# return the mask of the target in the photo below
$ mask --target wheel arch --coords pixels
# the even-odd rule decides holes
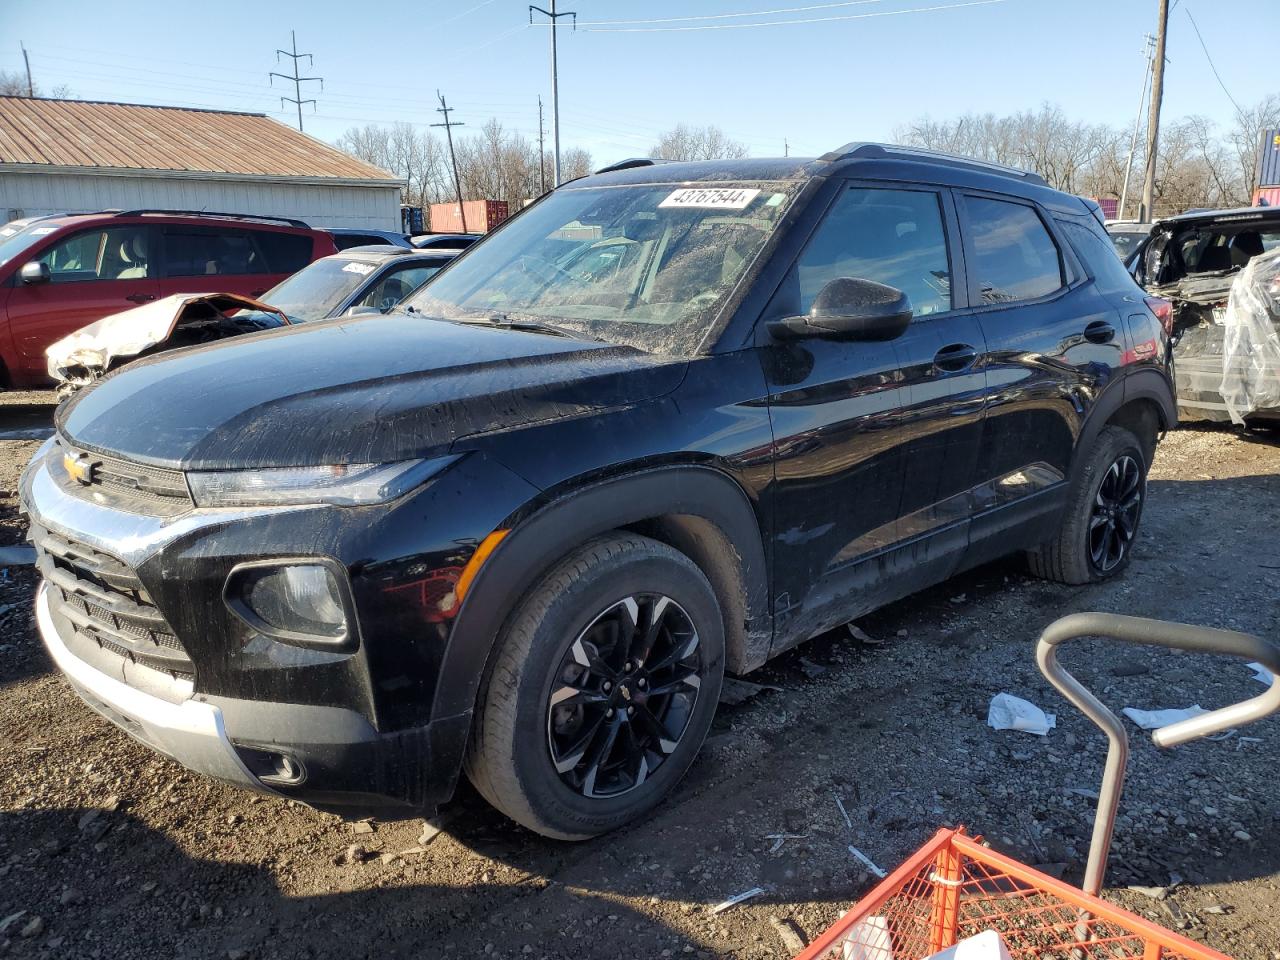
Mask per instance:
[[[706,574],[725,614],[726,666],[732,673],[753,669],[765,660],[772,636],[765,555],[756,512],[741,485],[720,471],[708,466],[675,465],[610,478],[567,490],[518,521],[481,567],[467,591],[442,659],[431,713],[434,719],[472,712],[500,632],[520,600],[551,565],[590,538],[619,528],[649,536],[687,554]]]
[[[1151,464],[1155,449],[1155,442],[1160,434],[1176,426],[1177,414],[1169,379],[1156,369],[1146,369],[1131,374],[1102,393],[1085,421],[1077,447],[1073,465],[1073,475],[1079,471],[1087,460],[1086,454],[1106,426],[1117,425],[1129,430],[1144,444],[1148,468]]]

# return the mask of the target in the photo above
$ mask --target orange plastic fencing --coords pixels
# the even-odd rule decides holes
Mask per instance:
[[[1224,955],[992,851],[957,830],[942,830],[810,945],[795,960],[920,960],[990,928],[1000,932],[1013,960],[1231,960]]]

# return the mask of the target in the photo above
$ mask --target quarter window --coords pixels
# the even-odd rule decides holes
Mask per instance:
[[[801,310],[806,313],[821,288],[836,278],[856,278],[870,280],[897,288],[908,295],[916,318],[947,311],[952,308],[951,279],[943,221],[938,195],[932,192],[853,187],[840,196],[797,262]]]
[[[265,258],[265,272],[275,274],[288,274],[295,273],[311,262],[312,257],[313,243],[310,235],[268,230],[258,230],[254,232],[258,247]]]
[[[993,304],[1034,299],[1048,295],[1064,286],[1061,254],[1039,216],[1032,207],[1017,203],[972,196],[965,198],[969,231],[968,244],[973,254],[967,258],[970,274],[976,279],[982,303]]]
[[[123,226],[81,232],[69,237],[46,250],[38,259],[49,267],[51,283],[61,283],[98,280],[141,279],[156,275],[152,266],[151,230],[144,226]]]

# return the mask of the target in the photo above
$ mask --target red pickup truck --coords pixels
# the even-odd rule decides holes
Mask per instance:
[[[337,251],[332,235],[297,220],[246,215],[160,210],[134,210],[46,217],[0,227],[0,376],[5,387],[38,388],[49,384],[44,349],[65,336],[105,316],[175,293],[228,292],[256,297],[312,261]]]

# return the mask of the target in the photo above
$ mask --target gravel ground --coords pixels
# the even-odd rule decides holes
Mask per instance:
[[[876,644],[826,634],[749,678],[776,687],[720,710],[711,739],[676,795],[643,823],[592,842],[570,845],[544,840],[506,822],[464,787],[431,837],[420,822],[350,824],[287,802],[258,797],[201,778],[137,745],[84,707],[52,670],[31,626],[31,568],[8,567],[0,577],[0,955],[98,958],[541,957],[790,957],[773,919],[786,918],[813,937],[875,881],[846,848],[853,843],[880,866],[892,868],[942,826],[964,824],[999,848],[1079,884],[1106,743],[1039,675],[1032,660],[1034,638],[1048,622],[1068,612],[1101,609],[1240,629],[1279,638],[1280,443],[1272,436],[1190,428],[1164,441],[1153,474],[1143,536],[1127,575],[1101,587],[1070,589],[1030,579],[1014,560],[989,566],[881,611],[859,624]],[[1138,734],[1108,877],[1108,898],[1241,960],[1280,959],[1280,808],[1273,775],[1280,761],[1280,721],[1272,717],[1234,736],[1160,752]],[[1062,656],[1082,680],[1113,706],[1211,708],[1261,691],[1240,662],[1088,642]],[[1045,738],[986,727],[987,703],[999,691],[1013,692],[1058,714],[1058,726]],[[23,538],[12,491],[35,442],[0,440],[0,545]],[[766,892],[717,916],[708,906],[758,885]],[[22,423],[41,398],[13,399]],[[800,835],[774,849],[777,832]]]

